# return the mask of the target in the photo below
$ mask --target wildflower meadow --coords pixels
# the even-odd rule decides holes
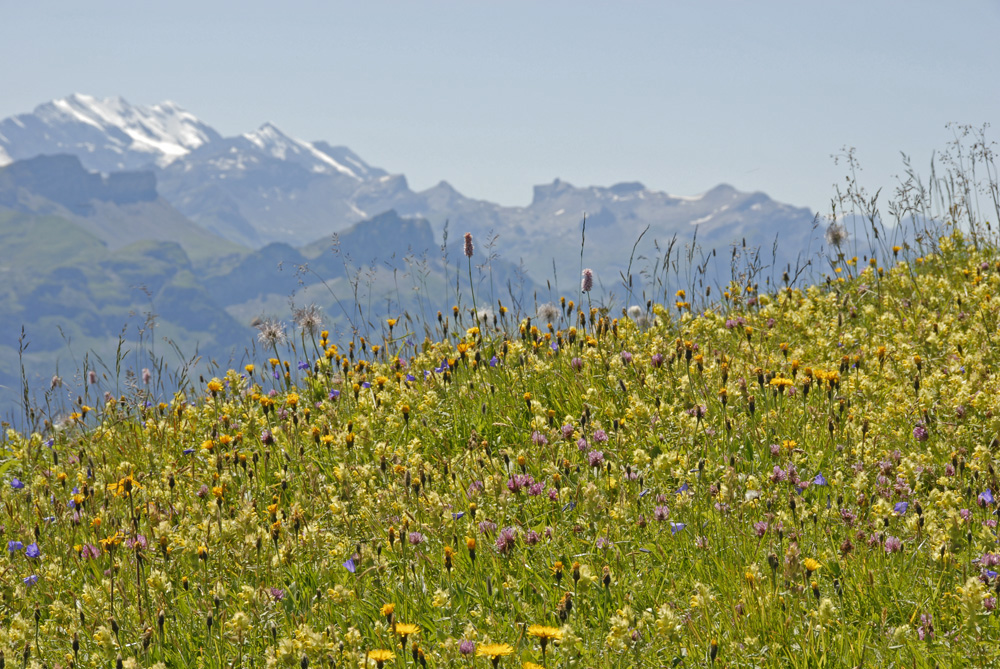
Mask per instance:
[[[501,304],[456,306],[439,314],[431,337],[390,317],[377,335],[337,345],[316,315],[291,334],[278,321],[261,328],[265,357],[166,398],[152,397],[142,386],[117,396],[94,374],[65,422],[4,434],[0,454],[0,651],[0,667],[563,667],[990,666],[1000,663],[998,516],[1000,253],[991,236],[944,223],[934,232],[855,257],[838,237],[822,274],[810,283],[732,281],[704,299],[680,288],[666,300],[610,308],[592,296],[593,274],[585,269],[573,294],[516,317]]]

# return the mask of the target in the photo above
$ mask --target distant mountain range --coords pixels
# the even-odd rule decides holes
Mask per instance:
[[[631,182],[582,189],[559,180],[535,187],[531,205],[514,208],[465,197],[444,181],[425,191],[412,191],[404,177],[370,165],[347,147],[294,139],[270,123],[237,137],[225,137],[171,101],[148,107],[76,94],[0,121],[0,272],[6,279],[0,298],[0,384],[16,385],[16,339],[25,324],[38,368],[51,364],[70,338],[76,351],[105,344],[145,312],[158,314],[156,336],[167,335],[182,347],[221,357],[243,350],[253,335],[249,323],[263,314],[287,318],[290,303],[320,302],[333,326],[360,329],[359,319],[450,308],[468,270],[460,249],[462,233],[471,232],[476,240],[476,294],[533,311],[535,302],[577,295],[581,262],[596,271],[600,286],[617,294],[617,300],[664,299],[670,286],[720,283],[729,277],[729,256],[760,246],[769,277],[819,248],[813,213],[723,184],[695,197],[674,196]],[[586,215],[586,239],[580,233]]]

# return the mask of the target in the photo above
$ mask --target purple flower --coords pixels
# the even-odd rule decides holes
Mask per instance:
[[[622,362],[627,365],[632,362],[633,357],[631,353],[627,351],[622,351],[620,355]]]
[[[574,357],[571,361],[571,366],[574,371],[578,372],[582,369],[583,365],[582,359],[578,357]]]
[[[410,544],[415,546],[419,545],[425,541],[425,537],[422,533],[414,531],[408,534],[408,540]]]
[[[468,640],[462,640],[459,647],[459,650],[461,654],[466,656],[471,655],[475,652],[476,646],[475,642]]]
[[[273,587],[268,590],[275,601],[281,601],[284,599],[285,595],[284,591],[279,588]]]
[[[183,450],[183,454],[186,455],[191,455],[195,453],[195,449],[193,448],[187,448]]]
[[[37,582],[39,577],[36,575],[31,575],[23,579],[23,583],[28,587],[34,586]]]
[[[608,441],[608,435],[603,429],[599,429],[595,431],[593,437],[595,442],[602,443]]]
[[[343,566],[352,574],[356,572],[356,566],[353,558],[349,558],[348,560],[343,563]]]
[[[885,551],[890,554],[902,550],[902,543],[900,539],[894,536],[890,536],[885,539],[884,546]]]
[[[499,553],[505,554],[514,548],[517,537],[517,530],[513,527],[505,527],[499,534],[496,540],[496,547]]]
[[[130,549],[135,549],[139,550],[146,549],[148,545],[148,541],[144,535],[140,534],[128,539],[125,542],[126,547]]]
[[[671,530],[672,535],[674,535],[686,528],[686,523],[670,522]]]
[[[327,397],[331,400],[338,400],[340,396],[340,390],[335,389],[331,389]]]
[[[26,557],[32,559],[39,559],[41,555],[40,549],[37,544],[33,542],[26,547],[25,552]]]
[[[924,442],[929,438],[929,434],[926,428],[922,424],[918,424],[913,430],[913,435],[915,439],[919,442]]]
[[[574,431],[574,427],[569,424],[564,424],[561,428],[561,432],[564,439],[569,440],[573,435]]]
[[[533,546],[537,544],[540,540],[540,535],[533,530],[526,533],[524,540],[528,545]]]
[[[656,368],[661,367],[664,359],[662,354],[657,353],[652,355],[651,360],[652,365]]]
[[[978,504],[983,507],[994,504],[994,497],[990,489],[986,489],[983,493],[980,493],[977,499]]]
[[[471,232],[467,232],[464,236],[464,255],[469,258],[473,257],[474,251],[473,239]]]
[[[23,489],[26,485],[16,477],[12,479],[11,484],[11,489],[18,490]]]
[[[908,508],[908,502],[900,502],[894,505],[894,512],[898,515],[904,515]]]
[[[546,445],[549,443],[547,438],[540,432],[536,430],[532,432],[531,438],[532,442],[535,446],[539,446]]]
[[[499,362],[499,359],[495,355],[491,357],[490,362],[489,360],[490,367],[496,367]],[[472,642],[467,642],[470,643]]]
[[[12,554],[17,551],[22,550],[24,547],[23,543],[19,541],[15,541],[11,540],[13,541],[8,541],[7,550]]]
[[[529,475],[518,474],[511,477],[507,484],[508,489],[515,494],[520,492],[523,489],[535,485],[534,478]]]
[[[485,520],[478,523],[478,529],[480,534],[489,535],[493,534],[496,530],[496,524],[491,521]]]
[[[934,628],[931,614],[921,614],[920,620],[921,624],[918,630],[918,636],[920,640],[933,639],[934,635]]]
[[[822,486],[826,486],[828,483],[822,473],[818,473],[814,478],[812,482],[813,485]]]
[[[594,450],[589,452],[587,456],[589,463],[591,467],[598,467],[603,463],[604,459],[603,452]]]
[[[582,274],[581,287],[581,292],[590,292],[593,287],[593,273],[592,269],[588,268],[583,270]]]
[[[297,366],[300,371],[302,371],[309,370],[311,366],[310,365],[309,363],[304,361],[300,361]]]
[[[767,522],[763,521],[759,521],[753,525],[754,530],[757,537],[760,538],[764,536],[768,530],[768,526]]]
[[[96,545],[90,544],[84,544],[81,550],[80,557],[86,559],[97,559],[100,555],[100,551]]]
[[[665,505],[659,505],[654,508],[654,519],[657,521],[662,522],[666,520],[669,516],[670,512],[669,508]]]
[[[599,537],[596,542],[596,549],[605,549],[609,547],[612,543],[605,537]]]

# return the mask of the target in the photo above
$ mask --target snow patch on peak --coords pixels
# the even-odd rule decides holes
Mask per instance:
[[[685,196],[670,194],[668,194],[669,199],[678,200],[685,202],[696,202],[701,200],[705,197],[705,193],[703,193],[693,196]]]
[[[0,167],[5,166],[13,162],[13,160],[1,145],[0,148]]]
[[[266,122],[256,131],[249,133],[245,133],[243,137],[263,152],[280,160],[291,160],[305,165],[312,171],[318,173],[326,173],[337,172],[353,178],[360,180],[356,173],[327,154],[315,148],[311,143],[290,137],[284,133],[271,122]]]

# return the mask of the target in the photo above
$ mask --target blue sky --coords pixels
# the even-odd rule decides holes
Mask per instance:
[[[675,194],[694,195],[723,182],[827,213],[834,182],[843,180],[846,171],[829,157],[845,146],[856,146],[865,185],[891,189],[904,151],[924,173],[933,154],[953,137],[944,124],[995,122],[1000,105],[1000,3],[990,0],[947,3],[921,0],[846,2],[380,2],[218,2],[0,1],[0,117],[28,111],[41,102],[77,91],[101,97],[120,95],[139,105],[172,99],[226,135],[250,131],[268,120],[295,137],[347,145],[369,162],[406,176],[417,190],[446,179],[466,195],[518,206],[530,202],[532,186],[558,177],[579,186],[635,181]]]

